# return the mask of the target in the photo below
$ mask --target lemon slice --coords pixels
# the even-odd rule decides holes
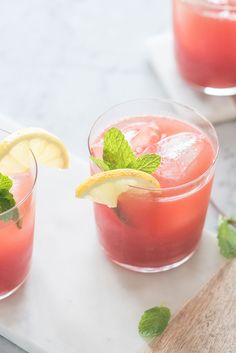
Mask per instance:
[[[32,161],[32,157],[30,150],[32,151],[38,163],[45,166],[60,168],[67,168],[69,163],[69,158],[67,150],[62,141],[54,135],[40,128],[24,128],[10,134],[0,142],[0,170],[4,173],[17,173],[26,171],[29,167]]]
[[[117,201],[120,194],[124,192],[128,191],[130,186],[134,186],[142,188],[159,188],[160,186],[159,182],[151,175],[141,171],[130,169],[116,169],[95,174],[81,184],[76,188],[76,196],[79,198],[87,198],[95,202],[100,203],[112,208],[117,207]]]

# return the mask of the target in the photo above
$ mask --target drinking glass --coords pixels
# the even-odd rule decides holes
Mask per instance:
[[[108,128],[122,124],[127,127],[131,121],[130,119],[135,118],[138,125],[139,120],[147,119],[147,127],[149,117],[165,117],[176,119],[181,123],[188,124],[190,130],[197,130],[204,134],[212,147],[212,157],[205,170],[197,177],[176,186],[161,187],[155,190],[134,187],[130,187],[128,192],[121,194],[118,200],[118,205],[116,210],[95,202],[94,207],[98,235],[100,243],[105,252],[112,261],[128,269],[143,272],[156,272],[171,269],[187,261],[195,251],[199,243],[209,202],[218,148],[218,139],[214,128],[208,120],[195,110],[187,106],[167,100],[159,99],[143,99],[127,102],[114,106],[99,117],[91,129],[88,142],[90,154],[96,155],[97,142],[102,140],[101,136]],[[91,174],[101,171],[91,161]],[[169,128],[174,128],[174,124],[170,124]],[[182,178],[181,172],[176,176]],[[204,151],[204,159],[208,152]],[[181,159],[177,161],[182,163]]]
[[[16,201],[16,205],[12,208],[0,214],[0,300],[8,296],[17,290],[24,282],[28,274],[30,267],[32,254],[34,233],[35,207],[35,188],[37,177],[37,163],[32,152],[30,152],[30,166],[25,169],[25,171],[8,175],[14,183],[10,191],[13,195]],[[0,130],[0,139],[6,137],[8,133],[4,130]],[[4,175],[6,174],[0,170]]]
[[[188,83],[207,94],[223,96],[236,94],[236,0],[173,0],[173,24],[176,62],[181,75]]]

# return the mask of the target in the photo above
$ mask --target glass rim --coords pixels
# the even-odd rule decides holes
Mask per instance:
[[[88,150],[91,156],[90,142],[92,131],[96,126],[98,122],[99,122],[103,119],[104,115],[110,112],[117,107],[125,105],[129,103],[142,102],[149,102],[154,101],[172,105],[176,105],[182,108],[189,110],[194,113],[204,121],[210,127],[213,132],[216,143],[216,149],[214,154],[214,158],[209,166],[204,172],[194,179],[182,184],[171,187],[155,188],[146,188],[134,186],[130,186],[130,188],[144,190],[152,192],[159,192],[157,193],[164,192],[177,191],[193,185],[205,177],[210,173],[216,162],[219,152],[219,140],[215,129],[212,123],[202,114],[195,108],[183,103],[181,103],[171,99],[165,98],[155,97],[157,98],[143,98],[127,100],[112,106],[101,114],[98,117],[93,124],[90,130],[88,137]]]
[[[11,208],[1,213],[0,212],[0,216],[6,215],[7,214],[11,212],[20,206],[30,197],[33,192],[34,191],[38,176],[38,164],[35,156],[32,150],[30,148],[29,150],[32,156],[33,160],[35,173],[34,178],[32,185],[27,193]],[[5,134],[9,134],[12,133],[8,131],[3,129],[0,129],[0,132],[7,133]]]
[[[207,0],[199,0],[198,4],[195,0],[179,0],[185,3],[187,3],[191,5],[194,4],[196,8],[197,7],[202,7],[206,9],[220,10],[221,11],[227,10],[231,11],[231,10],[235,11],[236,9],[236,4],[234,5],[235,4],[212,3]]]

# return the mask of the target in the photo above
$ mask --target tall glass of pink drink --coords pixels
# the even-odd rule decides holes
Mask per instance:
[[[140,189],[131,186],[129,191],[120,195],[118,201],[118,206],[116,210],[100,204],[94,205],[97,228],[100,242],[106,254],[116,263],[129,269],[144,272],[157,272],[173,268],[183,263],[190,258],[196,249],[200,240],[209,201],[214,172],[214,167],[218,149],[218,140],[213,126],[200,114],[189,107],[166,100],[154,99],[131,101],[116,106],[101,115],[92,128],[89,138],[89,150],[92,155],[100,158],[102,154],[104,132],[112,126],[118,127],[123,133],[137,156],[149,153],[156,153],[161,155],[161,165],[153,175],[159,180],[161,188],[156,190]],[[100,172],[97,166],[91,163],[91,173]]]
[[[183,78],[191,84],[201,89],[206,93],[216,95],[231,95],[236,94],[236,0],[173,0],[173,19],[176,59],[179,70]]]
[[[13,182],[13,186],[11,190],[16,201],[16,206],[0,214],[0,300],[8,296],[17,290],[27,277],[30,268],[33,244],[35,211],[35,187],[37,176],[37,164],[32,152],[31,155],[31,166],[23,172],[16,174],[8,175]],[[8,134],[5,132],[0,130],[0,138],[3,138]],[[0,170],[4,175],[7,174]],[[15,216],[11,217],[13,213]]]

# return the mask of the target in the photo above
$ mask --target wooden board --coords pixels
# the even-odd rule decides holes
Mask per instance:
[[[236,259],[226,264],[200,292],[199,294],[187,303],[181,311],[177,314],[161,337],[153,342],[150,349],[146,352],[153,353],[236,353]]]

